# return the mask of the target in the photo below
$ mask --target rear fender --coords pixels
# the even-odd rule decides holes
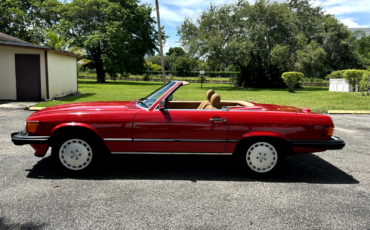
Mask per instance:
[[[243,135],[243,137],[238,143],[235,149],[235,153],[236,152],[242,148],[244,143],[249,140],[255,138],[269,138],[274,139],[278,141],[280,140],[281,143],[285,143],[284,146],[285,150],[284,153],[285,155],[289,155],[293,154],[293,150],[291,146],[288,143],[285,137],[281,134],[276,132],[262,131],[256,131],[254,132],[250,132]]]

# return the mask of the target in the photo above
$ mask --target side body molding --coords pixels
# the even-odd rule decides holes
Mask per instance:
[[[249,132],[243,135],[243,138],[254,137],[258,137],[256,136],[262,137],[260,136],[269,137],[273,137],[280,138],[286,140],[286,138],[281,134],[276,132],[262,131],[252,131],[254,132]]]
[[[75,122],[69,122],[67,123],[63,123],[56,126],[52,129],[50,136],[52,136],[56,130],[57,130],[64,127],[81,127],[86,128],[94,132],[95,133],[103,140],[102,136],[99,133],[95,128],[85,123]]]

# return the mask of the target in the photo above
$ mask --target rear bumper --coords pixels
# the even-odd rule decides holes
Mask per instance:
[[[20,132],[15,132],[11,134],[11,138],[13,143],[16,145],[35,144],[45,144],[49,143],[49,136],[29,136],[26,132],[22,131]]]
[[[292,146],[292,147],[311,148],[329,150],[339,150],[344,148],[345,144],[345,142],[339,138],[334,136],[330,139],[332,140],[291,140],[290,142]]]

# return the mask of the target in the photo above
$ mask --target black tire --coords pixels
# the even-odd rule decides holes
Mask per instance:
[[[280,141],[273,138],[252,138],[251,140],[246,140],[239,146],[237,151],[235,155],[235,159],[239,169],[244,175],[260,178],[268,178],[275,177],[280,175],[285,161],[286,149],[283,141]]]
[[[78,132],[73,134],[73,131],[68,133],[59,134],[53,142],[52,150],[51,154],[54,162],[57,167],[62,171],[77,175],[88,173],[91,173],[98,165],[103,163],[102,160],[104,147],[103,149],[100,143],[100,140],[92,134],[88,132]]]

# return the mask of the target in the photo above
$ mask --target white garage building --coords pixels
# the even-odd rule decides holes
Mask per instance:
[[[78,92],[77,77],[77,59],[81,57],[75,54],[54,49],[47,47],[35,45],[0,32],[0,100],[36,101],[60,97]]]

